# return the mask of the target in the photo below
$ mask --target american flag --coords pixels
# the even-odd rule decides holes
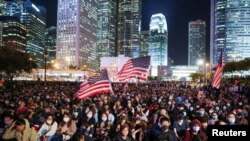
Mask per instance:
[[[127,79],[136,78],[138,80],[147,80],[148,71],[150,64],[150,56],[145,56],[147,57],[142,57],[134,59],[131,59],[126,62],[121,70],[118,74],[118,78],[120,82],[123,82],[129,80]]]
[[[85,82],[84,82],[80,85],[80,89],[77,93],[77,97],[80,101],[81,100],[85,99],[91,96],[99,94],[112,92],[111,84],[109,80],[108,74],[106,69],[105,69],[100,72],[100,76],[97,76],[91,77]]]
[[[220,57],[218,61],[218,63],[216,67],[216,69],[213,80],[212,86],[215,88],[219,89],[221,85],[222,76],[223,72],[223,66],[224,68],[223,61],[223,51],[221,51]]]

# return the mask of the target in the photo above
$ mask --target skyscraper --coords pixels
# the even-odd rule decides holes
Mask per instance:
[[[34,56],[35,59],[38,66],[42,67],[44,62],[44,50],[45,42],[46,18],[46,10],[45,8],[41,6],[37,6],[29,0],[25,0],[24,2],[23,0],[23,9],[20,15],[20,17],[21,23],[22,23],[26,26],[27,30],[27,45],[26,49],[27,53],[28,53]]]
[[[151,57],[151,76],[157,76],[158,74],[159,67],[166,66],[168,65],[167,60],[168,62],[168,33],[167,22],[165,17],[162,13],[158,13],[151,16],[150,26],[149,33],[149,44],[148,55],[152,56]]]
[[[198,20],[197,21],[193,21],[189,22],[189,33],[188,37],[189,41],[188,50],[188,65],[196,65],[199,58],[205,60],[205,54],[206,30],[206,23],[204,21]]]
[[[22,12],[23,8],[23,0],[12,0],[10,1],[6,1],[5,4],[6,2],[5,8],[5,12],[7,13],[4,13],[8,16],[17,16]]]
[[[100,63],[100,57],[109,57],[116,56],[116,32],[117,12],[117,0],[98,0],[97,22],[98,23],[97,26],[97,49],[96,53],[98,64]]]
[[[117,41],[117,46],[118,54],[123,54],[126,56],[135,58],[139,56],[140,50],[140,40],[141,20],[141,8],[142,0],[118,0],[118,18]]]
[[[52,27],[47,28],[45,34],[45,48],[47,49],[48,55],[48,60],[49,62],[56,59],[56,27],[52,26]]]
[[[238,61],[250,57],[250,26],[249,28],[250,20],[250,1],[242,0],[235,1],[227,0],[213,0],[211,4],[212,5],[211,14],[212,14],[211,19],[211,23],[215,23],[211,27],[211,42],[210,55],[212,53],[211,60],[214,65],[218,60],[221,50],[224,50],[224,60],[227,62],[234,61]]]
[[[57,25],[57,47],[56,58],[60,68],[66,68],[70,65],[80,67],[84,64],[94,64],[96,57],[96,44],[97,38],[96,34],[97,26],[97,0],[58,0]]]
[[[25,52],[26,50],[26,27],[22,24],[20,22],[18,18],[17,17],[9,16],[0,16],[0,20],[2,27],[1,37],[0,41],[7,47],[13,50],[16,50],[21,52]]]
[[[149,44],[148,41],[149,35],[149,31],[141,31],[140,47],[140,56],[147,56],[148,54],[148,48]]]

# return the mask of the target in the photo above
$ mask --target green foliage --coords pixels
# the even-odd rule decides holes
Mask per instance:
[[[242,75],[244,71],[248,71],[250,68],[250,58],[248,58],[243,60],[242,60],[238,62],[230,62],[226,63],[224,67],[224,71],[225,73],[229,73],[240,72]]]
[[[4,72],[8,77],[12,79],[12,78],[20,73],[25,72],[29,73],[33,70],[32,69],[37,67],[36,63],[33,60],[27,53],[20,52],[15,50],[11,50],[7,47],[1,47],[0,50],[0,72]]]
[[[204,74],[198,73],[193,73],[191,74],[190,75],[191,79],[192,77],[192,81],[193,81],[199,80],[204,77]]]

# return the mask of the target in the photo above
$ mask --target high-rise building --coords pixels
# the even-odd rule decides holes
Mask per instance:
[[[149,44],[148,55],[151,56],[151,76],[157,76],[158,74],[159,67],[168,65],[167,60],[168,62],[168,32],[167,23],[166,19],[164,15],[160,13],[159,13],[151,16],[150,26],[149,33]]]
[[[6,14],[6,2],[3,0],[1,0],[0,3],[0,16],[5,16]]]
[[[45,8],[41,6],[37,6],[29,0],[25,0],[24,2],[23,0],[23,9],[19,16],[20,16],[21,23],[22,23],[26,26],[27,30],[27,43],[26,52],[34,56],[35,60],[39,67],[44,66],[42,65],[44,62],[44,52],[45,40],[46,20],[46,12]]]
[[[189,22],[189,31],[188,38],[189,42],[188,49],[188,65],[193,65],[191,66],[197,65],[197,61],[200,59],[205,60],[205,54],[206,36],[206,23],[204,21],[198,20],[197,21],[193,21]]]
[[[23,0],[12,0],[10,1],[6,1],[5,9],[7,17],[8,16],[17,16],[22,12],[23,8]]]
[[[213,23],[211,26],[211,45],[210,50],[211,58],[211,63],[216,64],[220,55],[221,50],[225,51],[224,52],[224,58],[225,62],[238,61],[250,57],[250,5],[250,1],[242,0],[235,1],[229,0],[212,0],[211,5],[212,5],[211,12],[211,23]]]
[[[116,33],[117,9],[117,0],[98,0],[97,19],[97,46],[96,44],[97,49],[96,53],[98,64],[100,63],[100,58],[103,57],[111,57],[116,56]]]
[[[2,31],[0,39],[5,46],[13,50],[16,50],[21,52],[25,52],[26,50],[26,27],[22,24],[20,22],[18,19],[18,18],[11,16],[2,16],[1,15],[0,20],[2,27]]]
[[[94,65],[96,56],[96,45],[97,37],[96,33],[97,29],[97,0],[58,0],[57,23],[57,47],[56,58],[60,68],[66,68],[71,65],[75,66],[80,67],[85,64],[90,64]]]
[[[117,40],[117,46],[118,54],[123,54],[126,56],[135,58],[139,56],[140,50],[140,40],[141,20],[141,10],[142,0],[118,0],[118,19]]]
[[[49,62],[56,59],[56,35],[57,31],[56,27],[52,26],[52,27],[47,28],[45,34],[45,49],[47,50],[48,56],[48,60]]]
[[[148,48],[149,44],[148,41],[149,35],[149,31],[141,31],[140,47],[140,56],[148,56]]]
[[[226,19],[226,6],[227,0],[211,0],[211,18],[210,22],[211,26],[210,33],[210,63],[212,64],[216,64],[218,60],[219,56],[219,52],[225,48],[226,46],[226,23],[225,25]]]

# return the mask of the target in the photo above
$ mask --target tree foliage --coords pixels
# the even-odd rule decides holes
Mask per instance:
[[[192,81],[200,80],[200,79],[204,78],[204,74],[198,73],[193,73],[191,74],[190,75],[191,79],[192,77]]]
[[[250,70],[250,58],[249,58],[236,62],[230,62],[226,63],[224,67],[224,71],[225,73],[229,73],[240,72],[241,74],[245,73],[243,72],[246,71]]]
[[[7,77],[12,78],[17,75],[23,72],[31,73],[32,69],[37,67],[37,66],[33,59],[31,59],[31,56],[30,56],[26,53],[14,50],[9,49],[9,48],[4,46],[0,48],[0,72],[4,72],[7,76]]]

